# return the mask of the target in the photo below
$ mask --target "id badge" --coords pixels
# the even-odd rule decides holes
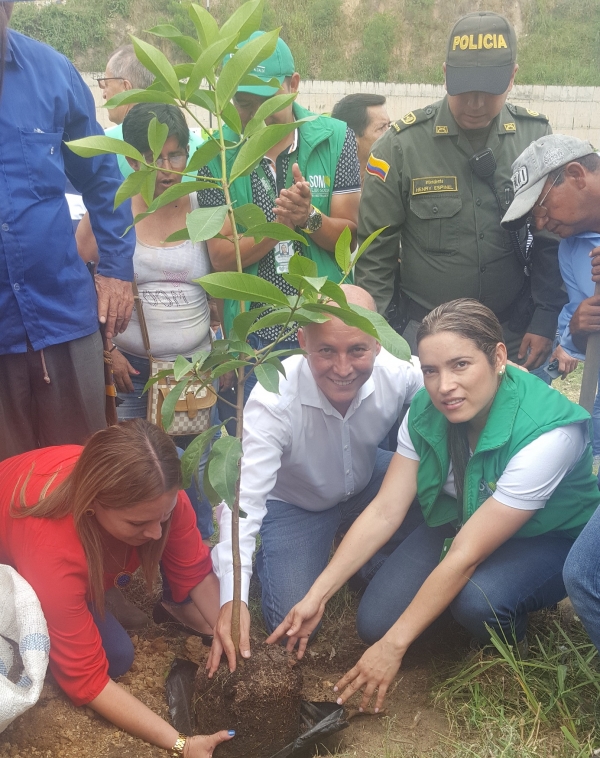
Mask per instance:
[[[444,541],[442,550],[440,555],[439,562],[440,564],[447,554],[454,540],[454,538],[446,538]]]
[[[274,253],[276,272],[278,274],[288,273],[289,269],[289,262],[294,253],[293,243],[290,241],[284,241],[277,244],[274,249]]]

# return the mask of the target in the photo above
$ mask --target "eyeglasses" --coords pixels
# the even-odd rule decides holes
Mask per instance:
[[[551,185],[541,200],[535,204],[531,211],[531,213],[534,218],[541,219],[546,218],[548,214],[548,210],[543,205],[547,198],[550,192],[554,187],[563,173],[564,169],[559,172],[559,173],[555,178]]]
[[[158,168],[163,168],[166,162],[168,162],[171,168],[176,170],[184,168],[187,163],[188,156],[187,152],[181,151],[170,153],[165,157],[160,156],[156,159],[155,164]],[[150,153],[144,156],[147,163],[151,164],[153,161],[153,157]]]
[[[118,80],[125,81],[125,77],[98,77],[97,76],[96,81],[100,89],[103,90],[106,88],[106,83],[109,81],[114,80]]]

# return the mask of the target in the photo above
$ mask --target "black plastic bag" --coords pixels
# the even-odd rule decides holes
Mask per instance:
[[[294,741],[269,758],[290,758],[299,754],[307,748],[328,736],[344,729],[349,726],[343,707],[331,702],[316,702],[302,701],[300,715],[300,734]],[[190,661],[176,658],[173,662],[166,683],[166,691],[170,715],[174,728],[181,733],[191,736],[195,733],[194,725],[195,719],[193,708],[194,683],[198,666]]]

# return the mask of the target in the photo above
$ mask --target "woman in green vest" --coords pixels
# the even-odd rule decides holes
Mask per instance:
[[[391,554],[367,587],[358,609],[357,626],[360,636],[372,645],[336,686],[341,704],[357,690],[363,690],[362,708],[366,707],[377,690],[375,709],[380,710],[387,690],[412,642],[447,610],[480,643],[488,642],[490,626],[510,643],[524,639],[529,613],[554,604],[566,596],[561,570],[571,545],[596,508],[600,498],[592,467],[588,413],[533,376],[508,363],[500,325],[493,312],[473,299],[460,299],[439,306],[424,319],[416,337],[425,386],[414,398],[398,435],[398,448],[378,495],[352,526],[331,561],[304,599],[294,607],[268,641],[288,635],[288,650],[299,644],[299,657],[320,620],[327,600],[398,530],[416,496],[425,520]]]

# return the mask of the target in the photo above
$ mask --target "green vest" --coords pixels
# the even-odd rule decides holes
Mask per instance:
[[[345,140],[347,128],[345,123],[321,115],[316,120],[307,122],[300,126],[298,161],[301,172],[311,186],[312,204],[326,215],[330,215],[331,196],[337,165]],[[317,263],[319,276],[326,276],[335,282],[339,282],[342,275],[333,255],[319,247],[307,233],[308,246],[303,246],[303,254]],[[253,201],[250,174],[235,180],[230,189],[232,202],[236,208]],[[229,333],[233,320],[240,310],[239,301],[224,300],[225,335]],[[220,157],[216,157],[208,165],[212,175],[218,179],[222,177]],[[293,111],[295,119],[299,119],[314,115],[294,102]],[[224,127],[223,134],[227,141],[238,142],[240,138],[229,127]],[[228,175],[239,150],[227,150],[227,169]],[[256,275],[258,271],[258,262],[246,267],[243,272]],[[291,172],[288,172],[287,187],[291,185],[292,179]],[[246,303],[246,311],[250,307],[250,303]],[[347,281],[352,281],[350,276]]]
[[[466,469],[462,518],[459,517],[457,500],[442,491],[449,471],[450,459],[447,441],[448,420],[434,406],[425,389],[421,389],[411,403],[408,424],[410,437],[420,458],[418,473],[418,498],[427,524],[433,527],[452,522],[463,523],[494,493],[497,482],[514,455],[541,435],[556,428],[579,422],[590,421],[590,416],[583,408],[570,402],[564,395],[546,386],[538,378],[508,365],[492,406],[486,424]],[[592,452],[589,444],[584,454],[569,474],[564,477],[546,504],[517,532],[516,537],[530,537],[553,531],[562,532],[575,539],[595,511],[600,499],[597,480],[592,473]]]

